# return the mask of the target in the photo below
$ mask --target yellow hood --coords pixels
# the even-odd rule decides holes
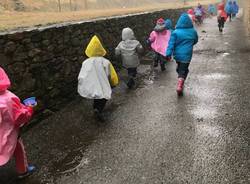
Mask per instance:
[[[93,36],[85,51],[85,54],[89,57],[93,57],[104,56],[106,55],[106,51],[103,47],[98,37],[97,36]]]

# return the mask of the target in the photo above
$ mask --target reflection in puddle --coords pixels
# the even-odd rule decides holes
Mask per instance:
[[[214,118],[217,112],[217,109],[216,108],[212,108],[199,106],[196,108],[191,110],[191,113],[197,118]]]
[[[196,130],[198,135],[201,136],[219,137],[223,132],[222,131],[219,127],[209,125],[205,124],[200,124],[196,126]]]
[[[216,80],[228,78],[229,76],[224,74],[218,73],[212,73],[214,74],[210,74],[202,76],[203,79],[215,79]]]
[[[227,53],[223,53],[223,55],[221,56],[225,57],[231,54]]]
[[[155,82],[151,79],[147,80],[149,79],[147,79],[143,81],[145,85],[151,85]]]

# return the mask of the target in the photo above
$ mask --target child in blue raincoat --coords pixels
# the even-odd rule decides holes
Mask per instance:
[[[235,15],[237,15],[239,11],[239,7],[236,1],[233,1],[232,10],[233,8],[233,15],[232,13],[233,18],[237,16]]]
[[[165,25],[166,29],[170,31],[172,34],[173,30],[173,27],[171,19],[166,19],[165,21]]]
[[[233,4],[231,0],[229,1],[228,1],[226,5],[225,10],[228,16],[230,21],[232,21],[233,13]]]
[[[177,94],[180,95],[182,94],[185,80],[186,79],[189,72],[189,65],[191,61],[193,52],[193,47],[198,41],[198,35],[196,30],[194,29],[192,21],[187,13],[183,13],[179,19],[177,23],[176,28],[173,32],[170,39],[168,49],[167,47],[166,55],[169,59],[173,54],[175,60],[176,60],[177,65],[177,69],[176,70],[178,74]]]
[[[216,6],[212,4],[211,3],[208,7],[208,13],[212,16],[216,15],[217,13]]]

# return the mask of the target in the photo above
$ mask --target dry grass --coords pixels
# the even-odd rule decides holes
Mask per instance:
[[[7,11],[0,14],[0,31],[12,30],[14,29],[26,27],[46,25],[56,23],[71,21],[76,21],[85,20],[102,17],[107,17],[117,15],[121,15],[125,14],[142,12],[155,10],[175,8],[179,8],[183,7],[183,3],[169,3],[165,4],[155,4],[150,6],[146,6],[135,8],[117,9],[95,10],[84,11],[64,12],[21,12]],[[201,3],[206,4],[218,2],[220,0],[205,0]],[[190,2],[185,6],[196,6],[198,2]]]

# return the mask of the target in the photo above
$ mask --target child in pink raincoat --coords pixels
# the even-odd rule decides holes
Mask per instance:
[[[9,79],[7,75],[4,70],[0,66],[0,166],[4,165],[14,156],[16,163],[16,168],[18,175],[20,179],[29,175],[35,170],[35,166],[28,165],[23,143],[21,138],[19,138],[19,131],[20,127],[27,123],[30,119],[32,115],[33,111],[32,107],[26,106],[21,103],[18,97],[8,90],[11,84]]]
[[[152,31],[148,40],[148,41],[151,45],[151,47],[155,53],[154,60],[154,67],[157,67],[159,62],[160,62],[161,69],[162,71],[166,70],[165,66],[166,56],[166,50],[168,47],[168,43],[170,39],[171,35],[171,31],[166,29],[165,22],[163,18],[159,18],[161,19],[158,19],[156,25],[154,29],[154,31]]]

